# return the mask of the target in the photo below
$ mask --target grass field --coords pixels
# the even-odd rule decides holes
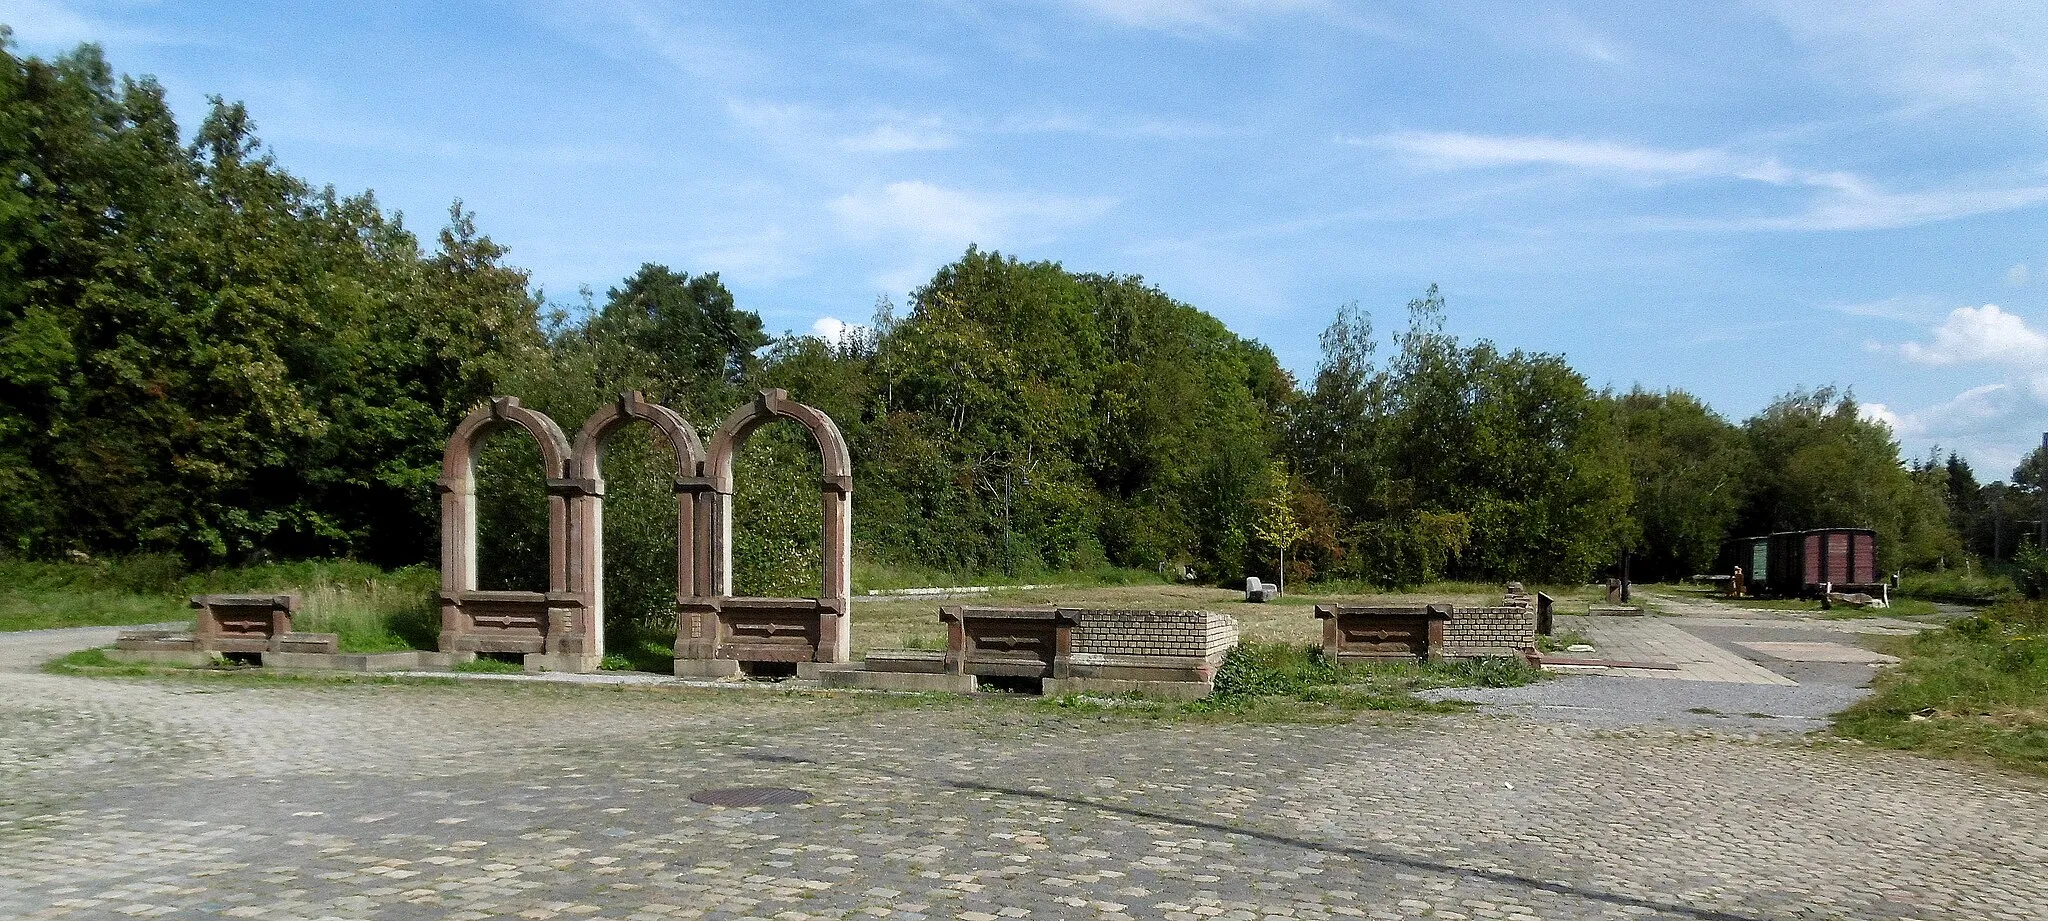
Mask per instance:
[[[2048,602],[2012,601],[1989,608],[1977,616],[1959,619],[1946,627],[1892,642],[1885,650],[1900,656],[1902,663],[1879,674],[1873,695],[1844,712],[1836,721],[1839,734],[1875,744],[1941,756],[1993,762],[2048,775]]]
[[[1887,608],[1858,608],[1838,604],[1830,610],[1824,610],[1817,600],[1773,598],[1728,598],[1715,589],[1696,585],[1659,585],[1653,587],[1657,592],[1690,600],[1711,601],[1733,608],[1810,614],[1820,619],[1848,619],[1883,616],[1909,618],[1934,616],[1941,612],[1935,603],[1922,599],[1893,595]]]
[[[81,563],[0,562],[0,631],[71,627],[191,622],[190,595],[237,592],[296,592],[303,603],[294,625],[298,630],[337,633],[344,652],[376,652],[432,646],[439,623],[432,597],[439,578],[432,569],[416,567],[393,571],[348,561],[311,561],[182,574],[173,563],[145,556],[129,560]]]
[[[222,592],[297,592],[303,601],[296,629],[338,633],[344,652],[372,652],[433,647],[438,619],[433,600],[439,577],[425,566],[389,571],[350,561],[314,561],[182,574],[167,561],[146,557],[132,560],[85,563],[36,563],[0,560],[0,630],[190,621],[189,595]],[[1112,608],[1179,608],[1217,611],[1237,618],[1246,641],[1303,645],[1317,642],[1320,630],[1311,610],[1315,602],[1492,604],[1502,596],[1499,585],[1447,582],[1390,593],[1355,584],[1310,585],[1271,604],[1246,604],[1237,589],[1167,583],[1146,571],[1105,568],[1091,571],[1033,574],[1041,588],[1010,587],[949,597],[855,595],[851,612],[854,654],[877,648],[943,648],[945,638],[937,612],[942,605],[1059,605]],[[863,589],[919,582],[942,587],[1002,584],[1002,579],[858,564]],[[658,670],[668,652],[663,642],[642,642],[627,650],[615,643],[613,666]],[[1558,613],[1581,613],[1596,594],[1584,587],[1544,588],[1558,601]]]

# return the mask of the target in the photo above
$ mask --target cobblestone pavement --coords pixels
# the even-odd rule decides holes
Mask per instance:
[[[902,698],[486,684],[434,685],[89,679],[36,674],[29,662],[84,640],[50,634],[0,638],[0,918],[558,918],[1197,919],[1462,918],[2048,918],[2048,782],[1844,745],[1641,729],[1619,732],[1490,715],[1394,718],[1338,726],[1150,725],[1076,718],[1008,703],[915,703]],[[803,805],[728,809],[691,803],[690,792],[728,786],[795,786],[816,795]]]

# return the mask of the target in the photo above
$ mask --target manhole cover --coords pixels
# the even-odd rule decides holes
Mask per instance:
[[[796,804],[808,801],[812,797],[807,791],[788,788],[746,787],[704,790],[691,794],[690,799],[700,804],[731,807],[767,806]]]

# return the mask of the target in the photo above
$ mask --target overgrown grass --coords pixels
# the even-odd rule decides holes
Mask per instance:
[[[960,572],[915,564],[855,558],[852,582],[855,593],[911,588],[943,588],[981,586],[1056,585],[1072,587],[1090,587],[1165,584],[1170,580],[1153,571],[1104,565],[1081,570],[1048,570],[1035,568],[1014,573]]]
[[[342,651],[367,653],[434,647],[439,624],[434,598],[439,579],[433,568],[415,567],[392,571],[353,561],[306,561],[184,573],[176,559],[155,554],[127,558],[79,563],[54,563],[0,560],[0,631],[190,621],[189,596],[198,594],[292,592],[301,596],[302,606],[293,626],[301,631],[337,633]]]
[[[1987,572],[1979,567],[1935,572],[1914,571],[1901,574],[1898,594],[1931,601],[1943,601],[1962,604],[1987,605],[2016,594],[2016,587],[2012,578],[2004,572]]]
[[[452,667],[452,671],[464,673],[499,674],[523,673],[524,669],[522,664],[480,655],[475,659],[466,663],[458,664]]]
[[[108,657],[103,647],[96,647],[72,652],[44,663],[42,667],[43,671],[54,674],[80,674],[126,676],[139,676],[148,674],[160,666],[118,662]]]
[[[1590,645],[1588,637],[1582,632],[1578,630],[1568,630],[1547,636],[1537,636],[1538,651],[1545,652],[1554,652],[1566,650],[1573,646],[1580,645]]]
[[[1836,732],[1863,741],[1937,756],[1989,761],[2048,775],[2048,602],[2007,602],[1934,631],[1899,640],[1890,649],[1902,658],[1901,664],[1880,674],[1874,694],[1837,716]]]

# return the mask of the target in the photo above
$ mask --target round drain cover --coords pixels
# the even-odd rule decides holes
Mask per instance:
[[[806,802],[812,797],[807,791],[788,788],[756,787],[741,787],[704,790],[693,793],[689,798],[699,804],[732,807],[742,807],[788,805]]]

